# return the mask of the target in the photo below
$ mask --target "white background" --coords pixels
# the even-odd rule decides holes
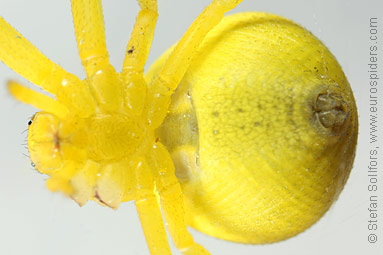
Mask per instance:
[[[275,13],[291,19],[309,29],[325,43],[337,58],[344,70],[354,91],[359,109],[360,121],[360,134],[357,155],[352,173],[344,190],[337,202],[323,218],[311,228],[298,236],[276,244],[258,246],[237,244],[216,239],[191,230],[194,238],[214,254],[225,255],[237,254],[244,255],[285,255],[360,254],[383,255],[383,197],[380,196],[380,229],[378,243],[372,245],[367,242],[368,200],[366,167],[368,163],[368,79],[367,68],[369,49],[369,17],[379,17],[380,29],[379,34],[380,58],[383,58],[383,33],[383,2],[376,0],[363,1],[329,0],[293,0],[287,1],[281,0],[259,1],[245,0],[232,12],[249,11],[262,11]],[[0,255],[45,255],[110,254],[117,255],[138,254],[149,254],[133,203],[125,203],[116,211],[102,207],[92,202],[81,208],[74,202],[60,194],[50,193],[45,187],[45,177],[33,170],[27,157],[22,154],[27,152],[23,145],[27,133],[22,133],[26,128],[29,119],[37,110],[17,102],[7,94],[5,87],[7,79],[14,79],[29,84],[0,62]],[[78,57],[71,17],[70,1],[34,0],[0,0],[0,14],[52,60],[58,63],[71,72],[84,79],[84,74]],[[201,10],[208,4],[209,0],[159,0],[159,18],[151,53],[148,63],[152,63],[161,53],[178,39]],[[106,35],[111,61],[117,69],[121,68],[124,52],[138,9],[136,2],[132,0],[110,0],[104,1],[104,13],[106,24]],[[383,171],[380,167],[380,195],[383,190]],[[383,80],[382,67],[379,74]]]

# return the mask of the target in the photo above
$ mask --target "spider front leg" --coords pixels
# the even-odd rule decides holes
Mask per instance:
[[[88,88],[82,84],[80,80],[75,76],[67,72],[61,67],[50,60],[28,41],[2,18],[0,18],[0,60],[16,72],[31,82],[48,92],[54,94],[59,101],[66,101],[68,107],[75,110],[81,115],[90,115],[94,110],[94,104],[93,100],[90,96]],[[10,91],[14,96],[22,101],[40,107],[41,105],[44,109],[48,107],[45,103],[40,102],[43,97],[38,93],[11,82],[9,86]],[[52,113],[62,112],[62,108],[57,111],[55,106],[51,110]],[[83,104],[89,106],[84,109]],[[52,106],[50,101],[48,105]],[[46,102],[50,100],[43,100]]]
[[[77,44],[82,64],[87,74],[87,78],[85,82],[89,87],[99,106],[100,110],[107,113],[121,111],[123,108],[123,85],[118,77],[117,73],[113,67],[109,62],[108,53],[105,40],[104,22],[103,18],[101,0],[96,0],[92,1],[86,0],[71,0],[72,12]]]
[[[98,70],[109,63],[105,39],[105,34],[101,0],[90,1],[82,0],[71,0],[71,4],[74,27],[75,29],[76,39],[80,57],[88,78],[95,74]]]
[[[203,255],[210,254],[207,250],[200,245],[194,242],[192,235],[188,232],[185,220],[184,201],[181,187],[175,174],[174,166],[170,155],[164,145],[158,142],[153,147],[152,151],[150,154],[149,163],[154,175],[156,186],[161,198],[161,207],[163,211],[165,220],[168,224],[167,227],[174,242],[176,247],[185,255]]]

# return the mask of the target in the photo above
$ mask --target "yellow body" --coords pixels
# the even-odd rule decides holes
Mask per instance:
[[[50,60],[0,17],[0,60],[28,80],[50,93],[52,97],[37,92],[15,82],[9,82],[9,92],[19,100],[41,109],[28,124],[28,147],[32,163],[38,171],[49,176],[47,186],[49,190],[63,192],[81,205],[92,199],[115,210],[121,202],[134,200],[150,253],[156,255],[171,255],[163,218],[176,247],[185,255],[206,255],[211,253],[195,242],[187,229],[186,223],[210,235],[238,242],[259,243],[278,241],[299,233],[315,222],[326,211],[342,189],[350,171],[354,157],[357,133],[357,114],[352,92],[342,71],[334,58],[322,44],[304,29],[280,17],[264,14],[241,14],[229,17],[219,24],[225,13],[239,4],[242,0],[213,0],[196,19],[173,49],[157,61],[145,78],[143,69],[148,55],[158,14],[156,0],[138,0],[140,10],[125,55],[122,70],[118,73],[109,62],[105,39],[101,0],[71,0],[73,18],[79,54],[87,77],[81,80]]]
[[[209,33],[202,45],[197,56],[186,73],[173,97],[169,115],[158,132],[171,154],[176,166],[176,174],[182,184],[188,216],[188,224],[209,235],[233,241],[247,243],[268,243],[282,240],[300,233],[317,221],[337,198],[345,183],[352,167],[356,147],[358,125],[356,108],[351,89],[337,61],[324,45],[308,31],[288,20],[274,15],[262,13],[242,13],[227,17]],[[152,66],[146,78],[150,81],[167,57],[169,51]],[[320,103],[327,102],[327,108]]]

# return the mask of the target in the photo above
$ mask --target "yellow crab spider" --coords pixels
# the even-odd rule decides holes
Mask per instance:
[[[160,209],[176,247],[184,254],[200,255],[210,253],[194,241],[185,226],[189,225],[212,236],[241,243],[268,243],[283,240],[302,232],[317,221],[338,197],[347,179],[353,164],[358,130],[357,110],[352,92],[344,73],[335,58],[321,42],[305,29],[290,21],[276,15],[261,13],[242,13],[222,19],[225,13],[239,4],[242,0],[213,0],[193,23],[178,43],[162,55],[144,76],[144,67],[151,43],[157,16],[157,0],[138,0],[140,10],[128,45],[122,71],[117,73],[109,62],[105,42],[101,0],[72,0],[72,11],[78,48],[87,79],[81,80],[50,61],[4,20],[0,18],[0,60],[30,81],[55,96],[55,100],[14,82],[9,82],[9,90],[13,96],[42,110],[33,117],[29,124],[28,143],[31,159],[37,170],[50,176],[46,184],[50,190],[64,192],[80,205],[91,199],[115,209],[124,201],[134,200],[151,254],[171,254]]]

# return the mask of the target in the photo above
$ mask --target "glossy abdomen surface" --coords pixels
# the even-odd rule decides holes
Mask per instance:
[[[227,17],[207,36],[173,97],[170,112],[158,132],[160,138],[171,152],[184,193],[189,225],[209,235],[228,240],[246,243],[268,243],[282,240],[300,233],[317,221],[337,198],[349,175],[354,160],[358,126],[356,105],[348,82],[335,58],[321,42],[305,29],[288,20],[274,15],[262,13],[243,13]],[[149,81],[157,73],[166,59],[168,52],[153,64],[146,77]]]

